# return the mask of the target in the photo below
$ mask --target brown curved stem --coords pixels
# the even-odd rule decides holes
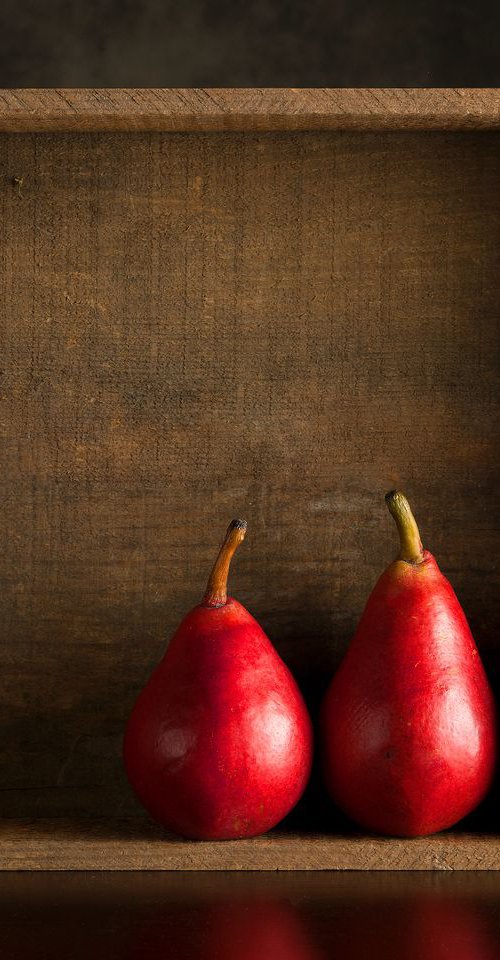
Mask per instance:
[[[399,559],[414,564],[422,563],[424,555],[418,527],[407,499],[404,494],[398,491],[390,491],[385,497],[388,508],[396,523],[400,540],[400,548]]]
[[[217,607],[225,605],[227,601],[227,582],[230,564],[235,551],[244,538],[247,528],[247,524],[245,520],[235,519],[230,524],[209,578],[207,586],[202,602],[202,606]]]

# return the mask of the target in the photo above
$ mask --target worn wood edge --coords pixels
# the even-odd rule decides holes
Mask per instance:
[[[492,835],[463,834],[452,832],[425,838],[395,839],[354,835],[350,836],[290,834],[278,832],[249,840],[214,842],[193,842],[167,836],[155,827],[143,821],[72,821],[54,819],[37,821],[7,820],[0,823],[0,870],[159,871],[312,871],[376,870],[409,871],[500,870],[500,838]]]
[[[306,896],[317,904],[366,904],[375,905],[391,901],[395,904],[415,903],[415,898],[439,896],[440,901],[453,900],[498,903],[499,881],[496,871],[445,871],[438,874],[431,871],[338,871],[333,876],[331,871],[203,871],[141,871],[139,875],[131,871],[24,871],[0,872],[0,906],[14,903],[33,904],[49,910],[65,910],[83,902],[135,910],[142,903],[196,905],[233,902],[238,899],[248,902],[254,898],[286,898],[293,902]]]
[[[369,88],[261,88],[235,89],[225,88],[31,89],[0,89],[0,132],[82,131],[87,132],[110,131],[278,131],[355,129],[363,130],[434,129],[458,130],[471,129],[491,129],[500,127],[500,89],[434,88],[375,89]]]

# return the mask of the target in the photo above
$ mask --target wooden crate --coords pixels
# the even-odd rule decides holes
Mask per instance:
[[[498,645],[499,435],[498,387],[500,170],[500,90],[3,90],[0,99],[2,194],[0,282],[3,302],[1,368],[3,450],[1,540],[0,869],[420,869],[496,869],[498,813],[476,817],[474,829],[411,842],[308,832],[325,800],[314,786],[288,831],[240,843],[196,844],[167,839],[144,818],[125,781],[119,756],[123,726],[137,692],[162,654],[166,638],[200,595],[218,542],[231,516],[246,515],[250,531],[232,571],[231,590],[256,615],[299,680],[314,711],[377,576],[395,553],[395,534],[382,502],[385,489],[401,485],[411,497],[426,541],[459,593],[486,663],[492,670]]]

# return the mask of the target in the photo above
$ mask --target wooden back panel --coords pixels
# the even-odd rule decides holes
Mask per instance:
[[[459,593],[483,651],[498,648],[499,434],[498,388],[500,145],[498,133],[336,133],[288,134],[13,134],[0,137],[2,195],[0,273],[2,308],[1,384],[3,445],[1,485],[0,815],[125,814],[136,809],[120,767],[121,732],[134,698],[183,614],[198,601],[226,523],[235,515],[247,517],[250,532],[233,566],[231,591],[253,611],[313,698],[323,689],[353,629],[374,581],[396,552],[396,537],[382,500],[385,490],[400,485],[410,497],[426,544],[437,556]]]

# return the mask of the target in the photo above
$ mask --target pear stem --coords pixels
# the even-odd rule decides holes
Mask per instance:
[[[218,555],[211,572],[201,606],[220,607],[225,605],[227,601],[227,583],[230,564],[235,551],[243,540],[247,529],[247,521],[236,519],[230,523]]]
[[[412,564],[418,564],[423,561],[424,555],[418,527],[407,499],[404,494],[398,491],[391,491],[385,495],[386,504],[396,523],[400,539],[400,548],[399,559]]]

